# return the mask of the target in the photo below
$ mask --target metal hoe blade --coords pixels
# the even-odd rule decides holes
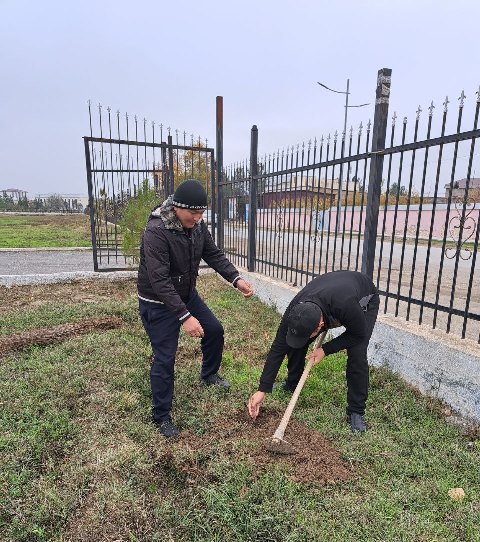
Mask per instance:
[[[274,437],[266,440],[265,445],[266,449],[270,452],[275,454],[284,455],[291,455],[297,453],[294,447],[286,441],[282,439],[279,439]]]

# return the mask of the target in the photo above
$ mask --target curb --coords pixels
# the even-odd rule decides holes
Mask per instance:
[[[95,271],[83,271],[81,272],[68,272],[45,274],[15,275],[4,275],[0,276],[0,287],[4,287],[8,288],[16,286],[39,285],[74,282],[77,281],[94,281],[98,280],[113,281],[119,281],[137,279],[138,271],[93,272]]]

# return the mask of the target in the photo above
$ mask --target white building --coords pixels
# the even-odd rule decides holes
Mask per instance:
[[[18,202],[19,200],[24,199],[27,197],[28,192],[23,190],[21,190],[14,188],[11,188],[7,189],[0,189],[0,195],[4,198],[12,198],[14,202]]]

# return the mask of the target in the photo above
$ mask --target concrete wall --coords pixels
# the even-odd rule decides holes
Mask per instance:
[[[368,354],[370,364],[377,367],[387,367],[423,393],[441,399],[462,417],[480,424],[480,349],[478,344],[472,341],[457,338],[443,332],[402,320],[389,315],[379,315],[370,343]],[[254,285],[256,295],[264,302],[275,307],[282,314],[299,289],[258,274],[241,270],[242,275]],[[334,334],[341,333],[343,328],[339,328]]]

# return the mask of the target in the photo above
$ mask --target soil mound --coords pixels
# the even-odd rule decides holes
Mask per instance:
[[[271,438],[281,419],[283,413],[273,410],[263,409],[256,421],[251,420],[245,410],[238,411],[232,416],[219,418],[211,424],[215,429],[201,437],[193,435],[187,431],[182,433],[181,436],[167,453],[170,463],[175,461],[172,457],[184,457],[176,466],[178,471],[189,477],[199,474],[195,464],[188,460],[183,453],[176,454],[183,447],[202,451],[209,456],[208,450],[222,448],[223,453],[233,460],[249,460],[259,472],[271,471],[276,465],[285,468],[291,480],[303,483],[331,484],[352,479],[355,471],[343,460],[339,451],[320,433],[293,419],[289,423],[286,434],[286,439],[296,450],[295,454],[286,456],[273,454],[266,449],[266,442]]]
[[[122,319],[117,317],[105,317],[94,319],[85,319],[79,322],[70,324],[64,324],[47,328],[39,328],[16,334],[4,337],[0,337],[0,356],[19,350],[32,345],[45,345],[92,332],[93,331],[107,330],[121,327],[123,323]]]

